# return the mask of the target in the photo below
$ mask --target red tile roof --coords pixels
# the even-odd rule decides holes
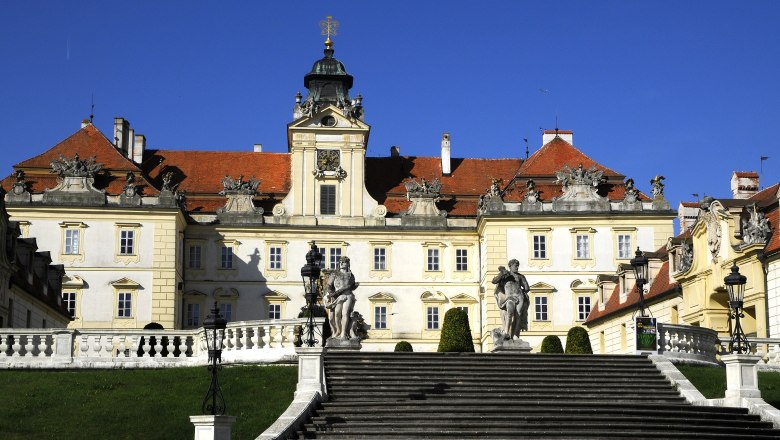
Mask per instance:
[[[639,299],[639,295],[636,285],[633,286],[626,299],[621,305],[620,301],[619,286],[617,284],[605,305],[602,311],[596,303],[584,324],[589,325],[593,325],[595,321],[600,320],[610,315],[638,308]],[[653,300],[677,291],[679,286],[677,282],[670,282],[669,277],[669,262],[665,261],[654,278],[649,290],[644,296],[646,305],[649,305]]]
[[[520,167],[519,174],[529,177],[540,176],[555,176],[555,173],[563,168],[564,164],[568,165],[570,168],[574,168],[582,164],[585,170],[595,165],[597,169],[604,171],[606,177],[612,177],[622,179],[624,176],[596,162],[572,145],[559,137],[555,137],[554,139],[546,144],[540,149],[530,156]]]

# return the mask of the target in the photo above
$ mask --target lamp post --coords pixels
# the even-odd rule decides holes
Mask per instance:
[[[732,331],[730,345],[730,352],[739,354],[748,353],[750,348],[748,340],[740,324],[740,318],[744,317],[743,309],[744,301],[744,291],[747,278],[740,274],[735,262],[731,269],[731,273],[724,278],[724,282],[728,289],[730,312],[730,318],[735,321]]]
[[[639,295],[639,308],[641,317],[645,317],[644,286],[648,280],[648,259],[638,247],[634,258],[629,261],[634,270],[635,278]]]
[[[307,322],[304,331],[304,335],[303,344],[309,347],[315,347],[319,342],[316,338],[316,326],[314,318],[314,312],[319,292],[319,279],[321,270],[319,265],[322,257],[314,241],[310,243],[310,249],[306,256],[306,264],[302,266],[301,271],[307,307]]]
[[[226,409],[224,399],[218,381],[217,372],[221,367],[216,364],[221,362],[221,356],[223,348],[225,330],[227,322],[221,315],[216,300],[211,311],[212,314],[207,316],[203,324],[206,336],[206,340],[208,349],[208,368],[211,375],[211,381],[208,392],[204,398],[202,405],[202,414],[215,416],[220,415],[224,415]]]

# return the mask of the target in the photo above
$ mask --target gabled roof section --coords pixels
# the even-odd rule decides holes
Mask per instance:
[[[360,119],[354,118],[347,118],[339,108],[331,104],[311,116],[304,116],[288,124],[288,128],[323,128],[320,122],[323,117],[329,115],[333,116],[337,120],[336,129],[342,128],[345,129],[370,129],[370,126]]]
[[[134,172],[136,179],[136,184],[145,195],[157,194],[157,190],[146,180],[138,166],[132,161],[126,157],[92,124],[88,124],[43,153],[14,165],[14,170],[23,170],[32,193],[41,193],[47,188],[55,188],[58,183],[57,176],[51,172],[51,161],[60,159],[61,155],[71,160],[77,153],[82,160],[95,156],[96,162],[103,165],[103,170],[108,171],[108,176],[100,175],[96,176],[95,186],[100,189],[105,189],[108,194],[120,194],[124,188],[126,172]],[[12,175],[2,180],[3,187],[10,188],[15,181]]]
[[[571,144],[567,142],[560,137],[556,137],[546,144],[529,157],[521,166],[518,173],[526,178],[530,178],[538,176],[555,176],[555,172],[561,170],[565,164],[572,168],[576,168],[581,163],[585,169],[595,166],[598,169],[603,171],[605,176],[623,179],[623,175],[596,162]]]

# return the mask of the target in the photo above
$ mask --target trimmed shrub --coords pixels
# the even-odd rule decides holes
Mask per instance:
[[[543,340],[541,346],[541,353],[549,353],[560,354],[564,353],[564,349],[559,337],[555,335],[547,335]]]
[[[457,308],[454,308],[447,311],[445,315],[438,347],[437,352],[475,352],[467,313]]]
[[[587,331],[582,327],[572,327],[568,332],[565,353],[570,354],[593,354]]]
[[[396,344],[396,345],[394,349],[394,352],[413,352],[413,348],[411,344],[409,342],[405,341],[401,341]]]

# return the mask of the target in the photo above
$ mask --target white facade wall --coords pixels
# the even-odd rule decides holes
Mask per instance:
[[[768,262],[767,267],[767,296],[768,308],[767,312],[768,318],[768,337],[772,338],[776,338],[780,337],[780,259],[775,258],[773,261]]]

